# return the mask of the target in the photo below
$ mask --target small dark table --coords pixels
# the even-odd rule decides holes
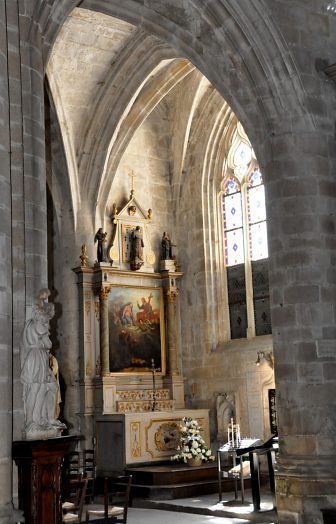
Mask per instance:
[[[232,479],[234,481],[235,499],[236,501],[238,498],[238,480],[240,480],[241,496],[241,502],[244,503],[244,480],[252,477],[244,477],[243,470],[243,464],[244,458],[248,457],[250,449],[258,443],[262,443],[259,439],[245,438],[246,439],[241,439],[239,447],[233,447],[228,443],[219,448],[217,452],[218,470],[219,500],[220,503],[222,500],[222,480],[224,479],[228,480]],[[226,456],[232,460],[233,469],[234,467],[239,466],[237,471],[233,474],[230,470],[226,471],[222,469],[222,455]]]
[[[266,455],[267,459],[269,483],[272,497],[273,507],[276,508],[275,485],[275,477],[274,473],[275,455],[278,450],[278,437],[272,436],[269,440],[261,445],[254,446],[249,449],[237,449],[237,456],[248,453],[250,464],[252,498],[254,509],[254,511],[260,511],[260,467],[259,456]]]

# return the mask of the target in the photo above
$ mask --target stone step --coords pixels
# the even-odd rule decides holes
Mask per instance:
[[[193,466],[172,461],[168,463],[148,465],[130,466],[126,467],[126,474],[132,474],[133,478],[133,484],[154,485],[171,485],[205,481],[207,480],[211,481],[216,480],[218,483],[218,470],[217,463],[214,462],[204,463],[199,466]]]
[[[169,463],[170,464],[146,466],[130,466],[126,468],[126,474],[132,474],[132,493],[134,497],[143,499],[158,500],[169,500],[218,492],[217,465],[213,463],[203,464],[198,467],[191,467],[185,464]]]

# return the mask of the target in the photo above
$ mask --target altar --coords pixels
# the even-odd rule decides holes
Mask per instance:
[[[207,409],[183,409],[168,412],[162,411],[138,413],[128,413],[100,416],[96,417],[96,464],[98,476],[104,476],[116,471],[121,471],[127,466],[148,463],[156,463],[168,460],[175,454],[179,439],[179,425],[183,417],[190,417],[195,418],[203,429],[202,435],[207,445],[209,445],[209,418]]]

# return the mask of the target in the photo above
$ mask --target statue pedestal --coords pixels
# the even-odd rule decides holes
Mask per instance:
[[[72,449],[80,438],[80,436],[70,435],[44,440],[30,440],[14,441],[12,445],[12,452],[13,458],[18,467],[18,475],[19,485],[18,489],[19,501],[19,508],[24,511],[25,521],[26,524],[40,524],[44,523],[53,524],[59,524],[62,520],[61,495],[61,479],[62,467],[65,455]]]

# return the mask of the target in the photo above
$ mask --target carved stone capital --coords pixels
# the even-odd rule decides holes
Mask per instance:
[[[171,290],[173,289],[167,289],[166,292],[165,291],[167,301],[172,303],[175,302],[175,301],[178,296],[178,291],[177,289]]]
[[[105,286],[107,285],[103,286],[99,289],[99,296],[100,300],[107,300],[108,298],[108,296],[112,286]]]

